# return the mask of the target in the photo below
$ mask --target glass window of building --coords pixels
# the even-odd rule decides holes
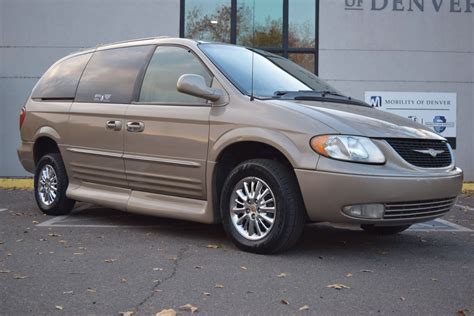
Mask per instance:
[[[318,17],[319,0],[181,0],[180,36],[200,40],[231,43],[265,50],[289,58],[313,73],[318,74]]]
[[[186,4],[182,10],[184,9],[184,20],[185,18],[184,29],[185,37],[198,40],[224,42],[231,42],[231,0],[194,0],[192,1],[186,1]]]

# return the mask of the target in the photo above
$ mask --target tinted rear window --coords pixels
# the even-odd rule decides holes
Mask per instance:
[[[118,103],[131,103],[134,94],[135,84],[137,79],[155,46],[138,46],[131,47],[112,49],[95,52],[84,72],[78,87],[76,99],[77,102],[95,102]]]
[[[78,83],[85,66],[90,58],[92,54],[84,54],[69,58],[59,63],[52,66],[43,76],[38,83],[32,95],[32,98],[39,99],[74,99]]]

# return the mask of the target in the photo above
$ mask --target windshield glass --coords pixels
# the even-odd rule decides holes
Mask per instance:
[[[253,56],[253,92],[254,96],[263,98],[270,97],[274,97],[286,91],[313,91],[317,93],[331,93],[340,94],[337,90],[333,88],[309,71],[285,58],[264,51],[237,46],[222,44],[203,43],[199,45],[200,49],[204,52],[226,77],[244,94],[250,95],[252,90],[252,54]]]

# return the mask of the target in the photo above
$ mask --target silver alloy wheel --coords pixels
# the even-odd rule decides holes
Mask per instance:
[[[42,203],[47,206],[53,204],[56,199],[58,190],[58,181],[56,173],[54,169],[50,164],[44,165],[39,174],[38,185],[38,193]]]
[[[255,241],[262,239],[269,234],[275,222],[277,209],[275,197],[269,186],[262,180],[256,177],[246,177],[237,183],[234,187],[230,202],[230,210],[231,220],[234,226],[241,236],[249,240]]]

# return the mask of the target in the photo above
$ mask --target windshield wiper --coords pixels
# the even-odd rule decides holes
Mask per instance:
[[[370,106],[366,104],[366,103],[341,94],[335,91],[329,90],[324,90],[320,91],[314,90],[307,90],[289,91],[279,90],[274,92],[272,98],[277,99],[288,100],[311,101],[317,101],[335,103],[343,103],[364,106]]]
[[[323,98],[327,95],[338,96],[342,97],[347,98],[350,100],[351,98],[334,91],[328,90],[316,91],[318,90],[302,90],[292,91],[278,90],[273,93],[273,97],[278,97],[283,96],[289,94],[301,95],[301,94],[305,95],[310,94],[314,94],[321,95]]]
[[[320,93],[324,98],[326,95],[330,95],[343,97],[348,98],[350,101],[351,99],[351,97],[343,95],[334,91],[328,90],[324,90],[322,91],[318,91],[318,93]]]
[[[273,93],[273,96],[282,96],[291,93],[313,93],[316,91],[312,90],[299,90],[295,91],[287,90],[278,90]]]

